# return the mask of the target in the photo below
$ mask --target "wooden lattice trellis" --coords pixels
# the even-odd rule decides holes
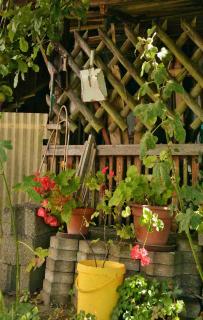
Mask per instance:
[[[111,137],[118,127],[123,133],[127,130],[127,125],[126,118],[129,113],[138,104],[137,97],[140,86],[144,84],[144,79],[140,77],[141,66],[143,62],[140,58],[142,52],[135,53],[135,49],[140,33],[138,25],[133,28],[125,25],[123,30],[124,40],[122,44],[116,44],[116,38],[115,29],[111,27],[109,31],[104,31],[98,28],[98,34],[101,40],[96,48],[95,65],[103,70],[107,81],[108,91],[108,100],[98,103],[84,104],[81,99],[80,86],[80,70],[88,67],[91,48],[88,44],[88,33],[86,32],[82,35],[77,32],[74,33],[75,41],[75,47],[71,53],[66,51],[61,44],[56,44],[56,48],[67,65],[67,72],[72,74],[69,78],[70,80],[67,87],[62,91],[58,97],[53,110],[57,113],[61,105],[66,104],[70,115],[70,125],[71,131],[75,131],[77,127],[75,121],[79,116],[84,126],[84,130],[87,134],[93,128],[97,132],[105,127],[107,115],[108,115],[108,131]],[[193,114],[190,125],[192,129],[197,129],[203,121],[203,110],[196,98],[201,95],[203,87],[203,74],[198,64],[203,55],[203,38],[195,29],[195,18],[190,24],[182,19],[181,23],[181,27],[183,31],[176,40],[167,35],[167,24],[166,22],[156,28],[158,45],[167,47],[173,55],[175,60],[179,62],[179,67],[175,70],[169,70],[171,74],[178,82],[182,82],[188,76],[193,79],[193,87],[180,97],[176,98],[176,103],[175,107],[176,111],[182,114],[189,108]],[[182,48],[192,41],[195,48],[191,56],[186,55]],[[147,99],[154,101],[156,100],[156,91],[151,88],[147,93]],[[141,124],[137,123],[135,129],[138,135],[142,128]],[[132,93],[128,88],[128,82],[131,82],[131,86],[138,89]],[[124,133],[124,143],[129,142]],[[104,49],[107,53],[104,60],[103,55]],[[134,143],[139,142],[135,137]],[[70,102],[74,107],[70,107]]]

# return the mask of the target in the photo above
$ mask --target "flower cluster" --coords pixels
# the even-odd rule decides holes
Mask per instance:
[[[38,187],[34,187],[34,190],[38,193],[43,196],[44,195],[48,192],[50,192],[55,186],[55,181],[48,176],[46,176],[40,177],[39,173],[36,173],[34,179],[34,181],[38,182],[39,184],[40,182],[40,186]]]
[[[131,250],[131,253],[130,254],[132,259],[135,260],[139,260],[141,261],[141,265],[144,266],[145,266],[149,265],[151,261],[147,251],[144,247],[142,248],[141,249],[139,245],[135,245]]]
[[[55,216],[50,214],[49,206],[49,202],[48,197],[50,192],[54,190],[56,188],[56,184],[54,180],[52,179],[47,175],[40,177],[39,173],[36,173],[34,179],[33,178],[34,181],[39,183],[41,185],[33,188],[37,193],[43,197],[43,201],[41,202],[41,206],[38,210],[37,212],[37,216],[43,218],[45,223],[53,227],[58,227],[60,224],[58,220]]]
[[[109,167],[107,166],[105,167],[101,170],[101,171],[103,175],[105,175],[109,169]],[[114,177],[114,172],[115,171],[111,170],[109,172],[109,177]]]

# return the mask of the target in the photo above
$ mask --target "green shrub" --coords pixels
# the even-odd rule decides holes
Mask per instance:
[[[172,320],[176,320],[180,319],[178,315],[180,314],[184,307],[184,302],[181,300],[176,300],[174,295],[177,290],[177,287],[173,292],[169,287],[168,283],[164,282],[159,282],[156,280],[149,280],[140,275],[136,275],[125,279],[124,283],[119,287],[118,291],[120,296],[116,307],[114,308],[111,319],[114,320],[153,320],[157,319]]]

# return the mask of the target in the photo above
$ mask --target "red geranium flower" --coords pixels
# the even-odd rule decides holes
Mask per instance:
[[[40,217],[45,218],[47,215],[47,213],[45,209],[41,207],[40,207],[37,212],[37,216]]]
[[[55,186],[55,181],[53,180],[48,176],[46,176],[40,177],[38,173],[35,176],[34,181],[38,182],[42,185],[38,187],[34,187],[34,189],[37,193],[41,194],[51,191]]]
[[[45,223],[53,227],[57,227],[59,226],[59,222],[56,217],[51,215],[47,215],[44,219]]]
[[[106,174],[107,170],[108,172],[109,167],[107,166],[105,167],[101,170],[102,174]]]
[[[110,170],[109,175],[110,177],[114,177],[114,175],[115,175],[113,170]]]

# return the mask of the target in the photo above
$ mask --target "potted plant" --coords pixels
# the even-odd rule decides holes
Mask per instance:
[[[119,294],[119,297],[117,305],[114,309],[111,318],[113,320],[144,319],[148,320],[155,319],[161,319],[176,320],[180,319],[179,314],[183,311],[184,307],[184,302],[181,300],[177,300],[176,296],[179,292],[178,288],[174,288],[166,282],[159,282],[156,280],[147,279],[140,275],[133,275],[133,276],[126,278],[123,284],[118,290]]]
[[[126,179],[119,183],[110,201],[110,206],[121,207],[130,205],[134,220],[135,234],[138,241],[150,245],[163,245],[167,243],[171,227],[172,217],[168,205],[171,200],[173,192],[173,186],[170,180],[170,176],[165,171],[165,181],[156,176],[156,166],[154,166],[153,173],[150,175],[139,174],[135,165],[128,167]],[[153,161],[159,163],[159,159],[153,156]],[[151,163],[148,158],[148,163],[145,164],[151,167]]]
[[[43,218],[45,223],[53,227],[57,227],[65,225],[67,228],[68,234],[75,235],[86,235],[88,231],[87,225],[91,218],[92,213],[94,212],[94,208],[87,208],[87,204],[82,202],[80,190],[81,186],[80,181],[80,177],[76,176],[76,171],[73,169],[66,169],[57,174],[53,174],[47,173],[41,177],[39,173],[28,177],[24,177],[23,182],[15,186],[15,190],[21,190],[28,193],[29,196],[36,202],[40,203],[40,207],[37,211],[37,216]]]

